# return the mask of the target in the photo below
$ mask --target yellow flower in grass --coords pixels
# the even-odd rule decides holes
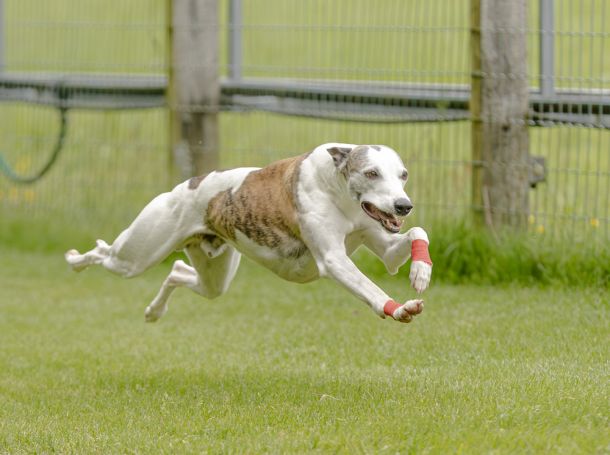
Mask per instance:
[[[600,223],[598,218],[591,218],[590,221],[590,225],[594,228],[599,228]]]
[[[529,215],[528,218],[528,222],[530,225],[534,225],[536,220],[535,221],[535,216],[533,215]]]
[[[536,228],[536,232],[539,234],[544,234],[545,230],[544,226],[542,225],[538,225]]]

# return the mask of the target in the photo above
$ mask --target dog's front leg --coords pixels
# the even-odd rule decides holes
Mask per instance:
[[[412,261],[409,274],[411,284],[415,290],[419,293],[423,292],[428,286],[431,278],[432,268],[432,262],[430,258],[428,250],[429,240],[426,232],[421,227],[413,227],[403,234],[390,234],[378,229],[372,230],[366,232],[364,242],[366,246],[382,259],[387,269],[390,274],[396,274],[399,268],[411,257]]]
[[[408,301],[403,305],[398,304],[376,285],[358,269],[345,252],[338,248],[329,251],[322,255],[318,261],[318,266],[321,276],[329,277],[341,284],[353,294],[369,305],[380,317],[384,318],[388,315],[401,322],[410,322],[414,316],[420,313],[423,309],[423,301],[418,299]]]

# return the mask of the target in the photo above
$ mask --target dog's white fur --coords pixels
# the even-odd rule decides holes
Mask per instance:
[[[288,280],[304,283],[322,277],[330,277],[369,305],[378,316],[385,317],[384,305],[391,298],[363,274],[348,257],[359,246],[364,245],[383,260],[389,273],[394,274],[409,259],[412,241],[418,239],[430,242],[426,233],[421,227],[410,228],[405,234],[391,233],[364,211],[361,204],[366,201],[387,214],[396,214],[396,200],[410,202],[403,188],[407,177],[404,165],[394,150],[384,146],[358,146],[351,144],[329,143],[318,147],[291,166],[294,209],[267,226],[254,226],[261,236],[271,235],[275,242],[262,242],[248,230],[236,228],[232,237],[211,224],[210,210],[216,210],[217,196],[225,194],[229,199],[241,188],[249,191],[250,182],[263,170],[256,168],[242,168],[212,173],[194,185],[190,180],[178,185],[170,192],[159,195],[147,205],[128,228],[110,246],[99,239],[95,248],[83,254],[75,250],[68,251],[64,257],[76,272],[98,263],[108,270],[125,277],[136,276],[164,259],[175,250],[184,250],[191,264],[177,260],[158,293],[145,311],[146,321],[157,321],[167,310],[168,298],[176,287],[184,286],[205,297],[212,299],[224,293],[235,276],[242,253]],[[419,294],[427,288],[431,275],[431,265],[422,261],[413,261],[410,270],[410,283]],[[394,312],[393,318],[402,322],[408,322],[423,309],[423,300],[416,299],[408,301]],[[237,215],[220,205],[215,216],[222,217],[229,225]],[[296,225],[293,234],[279,228],[293,215]],[[274,175],[274,179],[288,178],[282,173]],[[258,192],[262,187],[251,186]]]

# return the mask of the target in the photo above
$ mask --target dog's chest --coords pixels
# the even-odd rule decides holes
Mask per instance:
[[[273,248],[261,245],[249,238],[238,230],[234,244],[238,250],[256,262],[264,266],[286,280],[297,282],[307,282],[316,279],[319,275],[317,267],[312,255],[305,245],[299,240],[291,239],[287,239],[279,245]]]

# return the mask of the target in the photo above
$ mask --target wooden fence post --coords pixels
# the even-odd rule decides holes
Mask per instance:
[[[170,141],[174,163],[178,169],[181,179],[205,173],[217,168],[219,163],[219,128],[218,121],[220,98],[219,67],[219,19],[218,0],[167,0],[171,23],[169,32],[170,40],[170,62],[168,99],[170,110]]]
[[[525,226],[529,209],[529,141],[527,119],[528,112],[527,43],[527,0],[471,0],[471,45],[472,67],[471,92],[473,183],[473,206],[476,220],[484,221],[489,227],[510,226]]]
[[[484,219],[482,189],[482,168],[481,145],[482,140],[481,101],[481,81],[482,77],[481,58],[481,25],[480,14],[481,0],[470,0],[470,28],[471,82],[471,93],[469,106],[471,115],[472,185],[471,203],[472,207],[474,219],[477,225],[482,225]]]

